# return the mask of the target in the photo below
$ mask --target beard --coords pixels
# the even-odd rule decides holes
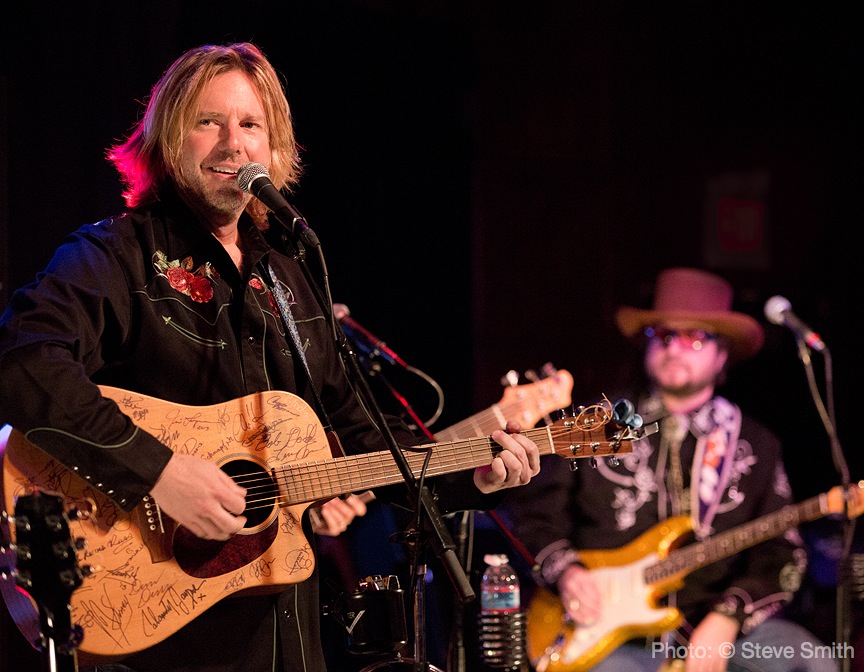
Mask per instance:
[[[248,204],[251,196],[242,191],[235,182],[224,182],[216,184],[207,181],[198,167],[194,166],[191,170],[187,169],[181,169],[181,175],[178,181],[181,193],[187,204],[208,222],[217,223],[229,222],[237,219]]]
[[[693,369],[682,363],[664,361],[659,365],[658,370],[648,372],[650,381],[655,389],[664,394],[677,398],[686,399],[696,395],[715,384],[715,377],[713,373],[705,372],[701,375],[693,371]]]

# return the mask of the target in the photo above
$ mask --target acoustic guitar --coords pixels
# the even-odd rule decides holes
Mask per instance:
[[[299,396],[272,390],[209,406],[180,405],[121,389],[102,386],[102,394],[114,400],[133,421],[175,451],[195,455],[212,462],[247,489],[246,528],[226,542],[202,541],[163,514],[158,503],[148,496],[128,514],[89,483],[32,444],[18,430],[9,430],[2,457],[2,501],[8,511],[17,497],[36,488],[56,494],[80,511],[72,532],[86,543],[78,559],[93,569],[71,597],[72,616],[85,632],[78,654],[83,664],[121,657],[157,644],[224,598],[248,592],[272,592],[310,577],[315,560],[299,521],[310,504],[340,495],[401,482],[403,477],[389,450],[334,458],[323,428],[314,412]],[[539,446],[541,455],[554,454],[569,459],[611,457],[631,451],[631,442],[653,429],[618,426],[601,404],[543,427],[522,432]],[[406,454],[411,469],[419,477],[428,450],[431,454],[426,471],[429,477],[485,466],[502,449],[487,436],[429,444],[424,451]],[[18,607],[12,617],[25,636],[37,613]],[[7,605],[14,596],[4,589]]]
[[[620,549],[580,551],[580,562],[590,570],[601,592],[602,615],[595,624],[577,625],[568,618],[559,597],[546,589],[539,589],[528,606],[526,638],[529,656],[538,672],[584,672],[598,663],[620,645],[633,638],[658,636],[681,625],[684,617],[676,608],[657,604],[659,599],[683,586],[685,577],[695,570],[740,552],[779,535],[792,527],[830,515],[840,515],[859,516],[864,509],[863,484],[851,488],[847,502],[841,486],[797,504],[790,505],[740,526],[701,541],[677,548],[692,532],[692,520],[686,516],[673,517],[659,523]]]

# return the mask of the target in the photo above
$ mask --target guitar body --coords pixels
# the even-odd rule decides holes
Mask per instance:
[[[124,656],[162,641],[222,599],[245,592],[271,592],[308,578],[313,571],[313,553],[299,523],[307,504],[255,507],[252,487],[247,495],[247,528],[227,542],[209,542],[198,539],[160,513],[157,504],[148,498],[128,514],[88,483],[27,441],[19,431],[10,431],[2,457],[2,496],[5,511],[13,510],[16,497],[36,489],[59,495],[82,516],[71,523],[71,533],[87,542],[78,557],[94,571],[71,596],[72,619],[85,629],[79,657],[83,662]],[[177,452],[193,454],[214,462],[239,481],[254,477],[264,491],[279,494],[269,472],[289,462],[332,459],[329,444],[316,415],[299,397],[282,392],[266,392],[207,407],[183,406],[118,389],[102,387],[103,394],[115,400],[137,423]],[[11,586],[2,590],[13,619],[30,642],[39,628],[37,607]]]
[[[527,645],[530,659],[534,661],[548,656],[547,672],[584,672],[594,666],[620,645],[632,638],[654,636],[678,627],[683,617],[676,608],[657,606],[658,600],[681,585],[681,577],[674,576],[659,584],[648,585],[644,578],[644,570],[664,557],[693,530],[688,517],[675,517],[658,524],[624,547],[611,550],[593,550],[580,552],[580,560],[591,572],[599,587],[603,608],[601,618],[591,626],[573,624],[566,620],[560,598],[549,590],[540,589],[532,600],[527,611]]]

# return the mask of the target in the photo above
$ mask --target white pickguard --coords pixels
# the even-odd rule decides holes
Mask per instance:
[[[598,621],[590,625],[577,625],[573,635],[560,650],[560,662],[565,665],[574,663],[618,629],[628,628],[655,623],[667,617],[675,609],[667,608],[652,608],[651,603],[651,589],[643,580],[645,568],[656,563],[659,559],[656,554],[650,554],[627,566],[605,567],[590,570],[599,587],[601,595],[602,612]]]

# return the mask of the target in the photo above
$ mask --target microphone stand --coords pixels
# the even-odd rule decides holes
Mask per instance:
[[[810,348],[803,338],[797,337],[798,355],[804,366],[810,392],[829,439],[833,461],[841,480],[844,497],[844,513],[841,525],[842,548],[837,566],[836,611],[836,642],[850,644],[852,635],[851,622],[851,606],[847,567],[855,528],[855,520],[848,515],[848,503],[850,488],[850,478],[848,466],[837,434],[834,408],[832,359],[827,345],[821,349],[824,358],[827,406],[822,400],[815,380],[810,353]],[[851,668],[851,656],[842,655],[841,660],[841,671],[848,672]]]
[[[358,400],[371,415],[370,419],[376,425],[405,481],[409,499],[417,513],[418,529],[414,531],[418,538],[413,547],[417,557],[417,572],[422,568],[424,579],[426,571],[423,548],[425,542],[430,545],[441,562],[461,600],[467,603],[476,597],[468,579],[454,552],[455,545],[427,486],[416,478],[395,438],[359,364],[357,358],[344,333],[338,326],[332,308],[326,264],[317,236],[310,235],[311,230],[298,214],[291,222],[284,222],[283,243],[289,243],[297,251],[294,256],[317,300],[324,315],[329,316],[332,335],[350,380],[354,385]],[[431,670],[425,651],[425,627],[421,624],[415,634],[415,661],[404,661],[412,672],[427,672]],[[307,265],[304,245],[300,238],[301,232],[305,241],[316,248],[324,279],[323,284],[326,298]],[[422,618],[425,611],[425,581],[415,576],[415,620]],[[303,223],[298,227],[298,219]]]

